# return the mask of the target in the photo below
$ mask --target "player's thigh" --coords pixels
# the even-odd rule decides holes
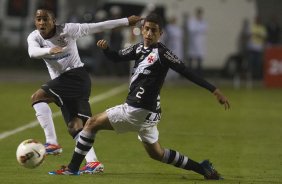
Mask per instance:
[[[143,128],[138,132],[138,139],[144,143],[153,144],[157,142],[158,142],[159,136],[159,132],[156,125],[154,126]]]
[[[113,128],[109,120],[108,116],[106,112],[102,112],[102,113],[97,114],[89,119],[86,123],[85,128],[85,129],[93,132],[97,132],[99,130],[113,130]]]
[[[151,113],[147,110],[140,108],[136,108],[128,105],[127,103],[119,105],[113,107],[106,110],[109,120],[112,125],[117,133],[136,132],[140,132],[140,130],[149,127],[154,125],[148,121],[147,118]]]
[[[88,119],[92,116],[90,105],[88,101],[87,100],[75,99],[63,99],[63,105],[61,106],[61,110],[66,124],[80,122],[82,121],[82,126],[84,126],[84,125]],[[80,121],[76,120],[78,119],[82,120]]]
[[[67,92],[66,87],[65,89],[63,85],[60,85],[63,83],[58,79],[60,78],[56,78],[56,79],[49,81],[45,84],[42,85],[41,88],[47,95],[52,97],[57,105],[60,107],[63,105],[63,97],[64,92]]]
[[[73,69],[62,74],[58,77],[54,79],[49,81],[45,84],[40,87],[47,93],[47,94],[51,96],[56,100],[56,104],[59,106],[63,106],[64,104],[63,100],[68,99],[73,100],[84,99],[88,101],[89,99],[90,94],[91,90],[91,82],[88,73],[84,72],[84,68],[76,68],[78,69]]]

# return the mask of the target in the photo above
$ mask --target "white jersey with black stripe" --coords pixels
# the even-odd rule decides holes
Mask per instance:
[[[60,25],[56,25],[56,33],[52,38],[48,39],[44,39],[40,34],[38,30],[33,31],[27,38],[28,46],[28,50],[30,57],[35,58],[42,58],[45,62],[47,66],[50,76],[53,79],[57,77],[61,74],[71,69],[81,67],[84,65],[81,61],[78,51],[76,41],[79,38],[91,34],[101,32],[105,30],[111,29],[116,27],[128,25],[128,21],[127,17],[122,19],[110,20],[105,22],[85,24],[73,23],[68,23]],[[50,49],[57,46],[63,47],[63,52],[58,54],[52,55],[50,53]]]

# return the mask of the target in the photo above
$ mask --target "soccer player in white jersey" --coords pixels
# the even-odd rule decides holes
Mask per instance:
[[[58,142],[52,117],[52,113],[48,103],[54,102],[60,107],[70,135],[77,141],[79,134],[88,118],[92,116],[89,101],[88,103],[91,90],[91,83],[89,75],[83,66],[84,66],[80,59],[76,43],[77,39],[84,36],[123,26],[135,25],[141,18],[137,16],[131,16],[127,18],[112,20],[96,23],[81,24],[75,23],[68,23],[60,25],[56,25],[56,21],[53,11],[39,7],[35,14],[35,23],[36,29],[27,37],[28,47],[28,53],[31,58],[40,58],[44,60],[48,69],[51,79],[33,94],[31,98],[33,108],[35,109],[37,119],[44,130],[46,141],[45,147],[47,154],[60,154],[62,149]],[[93,148],[87,151],[86,160],[86,164],[81,170],[81,172],[92,173],[103,171],[103,165],[98,161]]]
[[[97,45],[103,49],[107,57],[114,61],[126,61],[135,60],[135,63],[130,82],[129,91],[125,103],[108,109],[104,112],[96,115],[88,120],[81,133],[76,146],[71,160],[68,166],[56,171],[49,172],[49,174],[58,175],[79,175],[79,167],[85,156],[85,150],[89,150],[94,142],[95,136],[99,130],[114,130],[118,133],[123,133],[131,131],[136,132],[144,147],[150,157],[155,160],[187,170],[191,170],[204,176],[205,179],[218,180],[222,178],[209,161],[209,159],[199,163],[184,155],[177,151],[162,147],[158,141],[159,133],[157,126],[161,118],[160,93],[164,80],[169,68],[179,73],[196,84],[210,91],[217,99],[220,104],[224,105],[225,109],[229,109],[230,107],[228,100],[220,91],[220,90],[205,80],[194,73],[185,66],[183,62],[161,43],[158,41],[162,33],[162,27],[161,20],[157,14],[150,14],[145,19],[142,28],[143,41],[118,52],[110,50],[105,40],[98,40]]]

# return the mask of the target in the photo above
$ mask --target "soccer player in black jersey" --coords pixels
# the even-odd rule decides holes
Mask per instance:
[[[160,98],[159,94],[169,67],[193,82],[202,87],[207,89],[215,95],[220,104],[224,105],[225,109],[229,109],[230,107],[228,100],[217,88],[192,72],[168,49],[163,44],[158,42],[162,32],[162,26],[160,18],[155,14],[150,14],[145,19],[142,28],[143,42],[122,50],[118,52],[110,50],[105,40],[98,40],[97,45],[103,49],[106,56],[115,61],[124,61],[135,60],[135,64],[130,83],[130,89],[125,103],[108,109],[104,112],[89,119],[80,135],[80,137],[74,151],[72,159],[68,166],[56,171],[49,172],[49,174],[62,175],[79,175],[79,167],[83,160],[87,152],[91,147],[94,142],[95,135],[100,130],[114,130],[118,133],[133,131],[138,133],[138,137],[142,142],[148,154],[152,159],[179,167],[187,170],[191,170],[204,176],[205,179],[210,179],[217,180],[222,178],[207,159],[199,163],[174,150],[161,147],[158,138],[159,134],[157,125],[161,117]]]

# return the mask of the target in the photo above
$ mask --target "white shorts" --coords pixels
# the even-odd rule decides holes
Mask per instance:
[[[125,103],[120,105],[110,108],[106,110],[107,115],[112,126],[117,133],[134,132],[138,132],[138,136],[139,140],[152,144],[158,141],[159,131],[158,133],[157,125],[161,118],[160,113],[155,113],[145,109],[132,107]]]

